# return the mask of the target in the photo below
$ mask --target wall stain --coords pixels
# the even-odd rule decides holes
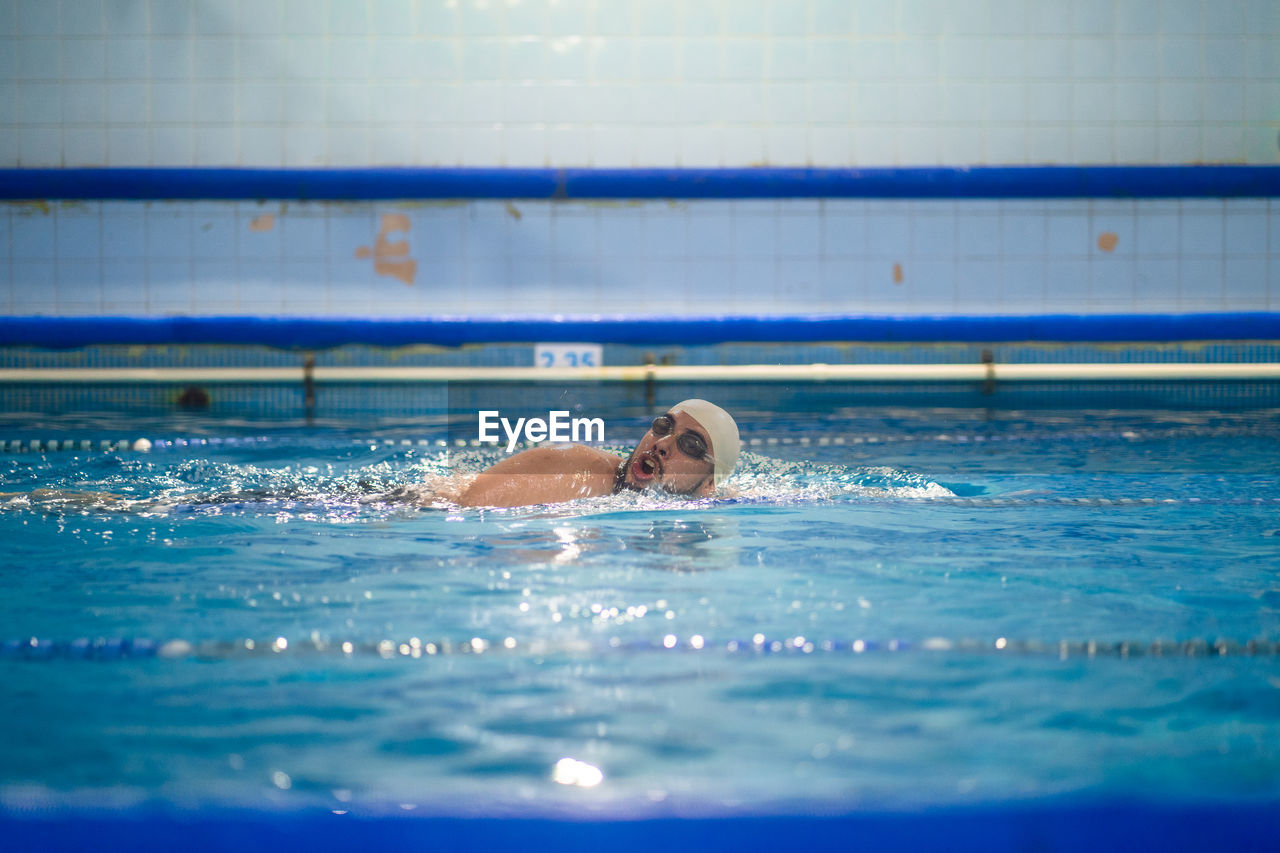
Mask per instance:
[[[894,284],[902,284],[904,280],[904,276],[901,263],[895,263],[893,267],[892,276]]]
[[[373,258],[375,274],[397,278],[409,286],[413,285],[417,267],[416,260],[408,257],[410,250],[408,242],[404,240],[390,241],[387,235],[399,232],[408,233],[411,224],[408,215],[401,213],[389,213],[381,216],[381,226],[373,248],[366,246],[357,247],[355,257],[361,259]]]
[[[1113,232],[1103,232],[1098,236],[1097,241],[1098,248],[1104,252],[1112,252],[1116,248],[1119,239],[1117,234]]]
[[[41,215],[46,216],[52,213],[52,207],[46,200],[24,200],[22,201],[6,202],[5,206],[9,208],[16,214],[20,216],[29,217],[35,215]]]
[[[510,201],[505,202],[505,209],[508,215],[517,221],[522,220],[522,212]]]
[[[256,232],[269,232],[275,227],[275,216],[272,214],[262,214],[252,219],[249,224],[249,230]]]

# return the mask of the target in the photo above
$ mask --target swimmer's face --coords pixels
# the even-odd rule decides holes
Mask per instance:
[[[625,480],[628,485],[637,488],[660,488],[670,493],[702,497],[710,495],[714,490],[713,476],[714,464],[710,455],[714,453],[710,438],[698,422],[685,412],[668,413],[664,416],[673,421],[673,428],[663,434],[657,434],[652,427],[643,437],[626,462]],[[691,433],[701,439],[708,452],[699,457],[687,451],[698,442],[680,436]]]

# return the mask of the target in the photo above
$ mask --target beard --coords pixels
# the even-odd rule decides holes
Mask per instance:
[[[705,477],[687,490],[676,490],[662,482],[661,478],[665,472],[665,468],[653,451],[641,452],[639,444],[627,458],[622,469],[622,475],[619,479],[620,487],[635,491],[653,491],[669,495],[683,497],[692,497],[706,481]],[[647,457],[652,460],[653,468],[653,475],[652,479],[637,483],[632,480],[633,475],[633,464]]]

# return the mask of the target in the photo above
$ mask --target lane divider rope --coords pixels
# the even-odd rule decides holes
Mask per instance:
[[[820,447],[889,444],[1019,444],[1049,441],[1125,440],[1129,442],[1191,438],[1219,438],[1252,437],[1280,439],[1280,427],[1268,427],[1187,428],[1137,431],[1133,430],[1039,431],[1005,435],[977,433],[945,432],[914,434],[827,434],[815,436],[747,436],[743,438],[743,447]],[[109,452],[287,445],[300,441],[295,437],[251,436],[231,437],[106,439],[0,439],[0,451],[12,453],[81,452]],[[304,440],[322,447],[364,447],[372,451],[418,448],[475,448],[486,447],[477,439],[435,437],[403,438],[375,436],[329,441],[310,436]],[[519,448],[536,446],[527,442],[517,442]]]
[[[24,661],[166,659],[225,660],[288,655],[345,658],[426,658],[494,654],[526,654],[530,656],[670,652],[759,656],[766,655],[850,655],[910,653],[1048,657],[1061,659],[1216,658],[1280,658],[1280,642],[1266,639],[1245,640],[1211,639],[1132,641],[1064,640],[1053,642],[999,638],[992,640],[929,638],[918,640],[813,640],[802,636],[771,638],[759,633],[747,640],[714,641],[698,634],[681,637],[670,633],[657,640],[562,641],[472,638],[456,641],[424,641],[416,637],[400,640],[367,641],[308,639],[297,641],[280,636],[265,640],[246,639],[190,642],[182,639],[156,640],[145,638],[80,638],[68,641],[37,638],[13,639],[0,643],[0,659]]]

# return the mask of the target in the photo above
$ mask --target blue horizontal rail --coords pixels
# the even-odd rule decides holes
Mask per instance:
[[[973,316],[877,316],[855,315],[770,316],[512,316],[389,318],[248,317],[244,316],[84,317],[0,316],[0,345],[63,348],[117,344],[218,344],[259,345],[288,349],[325,349],[345,345],[403,346],[418,345],[454,346],[491,343],[603,343],[645,345],[705,345],[735,342],[823,342],[840,341],[878,343],[1143,342],[1280,340],[1280,313],[1224,313],[1210,314]]]
[[[1189,165],[1185,166],[1067,166],[927,168],[533,169],[499,168],[104,168],[0,169],[0,200],[265,200],[518,199],[569,200],[612,199],[889,198],[943,199],[976,198],[1215,198],[1280,196],[1280,165]]]

